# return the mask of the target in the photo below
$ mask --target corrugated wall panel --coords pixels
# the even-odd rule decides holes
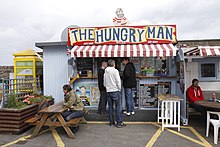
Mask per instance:
[[[62,87],[63,85],[68,83],[68,61],[67,63],[68,57],[66,53],[66,46],[51,46],[49,47],[44,47],[44,60],[43,64],[44,76],[44,94],[47,95],[52,95],[55,99],[55,103],[59,102],[63,100],[63,92]]]

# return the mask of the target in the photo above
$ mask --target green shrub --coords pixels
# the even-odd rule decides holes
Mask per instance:
[[[4,107],[11,108],[15,108],[16,106],[16,100],[17,102],[16,98],[16,94],[12,93],[9,93],[7,96],[7,101],[5,105],[4,106]]]

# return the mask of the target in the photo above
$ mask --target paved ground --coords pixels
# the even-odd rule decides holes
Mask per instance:
[[[81,124],[79,131],[75,135],[77,139],[69,139],[66,134],[64,130],[61,128],[52,129],[48,128],[44,128],[44,131],[40,135],[33,139],[29,138],[33,130],[33,128],[20,135],[0,134],[0,146],[4,147],[8,146],[15,147],[25,146],[26,147],[54,147],[58,146],[75,147],[135,147],[156,146],[156,147],[173,146],[184,147],[188,146],[192,147],[203,146],[214,146],[213,141],[213,127],[210,131],[210,135],[207,139],[205,136],[205,120],[200,117],[202,116],[194,116],[190,118],[190,126],[182,126],[179,133],[176,128],[172,129],[167,129],[162,132],[159,124],[152,122],[126,122],[127,126],[128,127],[122,128],[111,127],[107,125],[107,122],[95,122],[89,121],[88,124]],[[219,142],[220,145],[220,139]]]
[[[75,135],[77,139],[69,139],[65,132],[62,128],[58,128],[54,129],[44,128],[44,132],[37,137],[33,139],[29,139],[30,135],[33,130],[33,128],[20,135],[0,134],[0,145],[3,147],[7,146],[16,147],[24,146],[29,147],[36,147],[40,146],[49,147],[63,146],[70,147],[113,147],[137,147],[154,146],[158,147],[171,146],[185,147],[188,146],[192,147],[203,146],[213,146],[213,129],[210,130],[210,134],[209,138],[205,138],[205,121],[198,116],[194,116],[190,122],[190,126],[182,126],[180,132],[177,131],[177,129],[167,129],[162,132],[160,126],[160,124],[148,122],[127,122],[127,127],[121,128],[111,127],[107,125],[107,122],[88,122],[88,124],[81,124],[79,131]]]

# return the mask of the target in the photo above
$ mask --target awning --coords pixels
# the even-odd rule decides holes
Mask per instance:
[[[199,47],[201,56],[220,56],[220,46],[212,46],[214,47],[210,46],[205,46],[207,47]]]
[[[183,49],[187,51],[184,52],[184,56],[191,57],[197,57],[195,56],[199,57],[198,56],[202,57],[213,56],[220,56],[220,46],[201,46],[197,47],[189,49]]]
[[[156,57],[160,56],[161,57],[172,56],[176,56],[176,52],[177,48],[172,44],[149,44],[151,45],[145,44],[133,44],[131,45],[102,45],[82,46],[74,46],[71,51],[71,57]]]

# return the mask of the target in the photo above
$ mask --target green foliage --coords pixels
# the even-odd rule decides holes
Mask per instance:
[[[5,105],[4,106],[4,107],[11,108],[15,108],[16,106],[16,100],[17,102],[16,98],[16,94],[12,93],[9,93],[7,96],[7,101]]]
[[[37,98],[32,98],[29,100],[31,104],[35,104],[40,103],[43,99],[39,97],[35,97]]]
[[[50,94],[50,96],[42,95],[41,98],[49,100],[53,98]]]
[[[26,107],[27,106],[29,106],[27,104],[21,101],[19,101],[16,103],[16,107],[14,108],[19,109]]]
[[[35,93],[35,95],[26,95],[22,98],[21,99],[17,99],[17,98],[16,94],[12,93],[11,93],[7,95],[7,101],[4,105],[5,108],[9,108],[18,109],[25,107],[32,104],[38,104],[44,100],[50,101],[48,100],[51,100],[53,97],[52,96],[38,95]]]

